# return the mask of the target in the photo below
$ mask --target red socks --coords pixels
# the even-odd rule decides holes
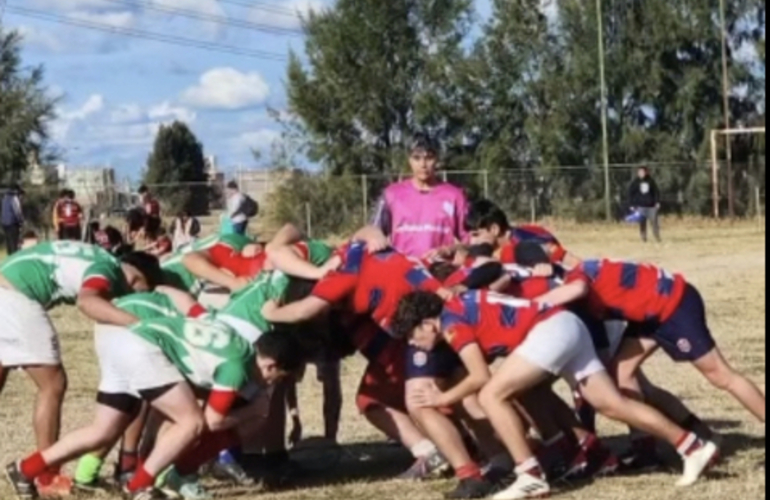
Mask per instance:
[[[134,492],[139,491],[153,487],[155,482],[155,478],[147,472],[143,465],[140,465],[136,470],[135,474],[128,484],[127,487],[130,492]]]
[[[40,452],[36,452],[20,462],[20,468],[21,472],[27,479],[32,480],[45,473],[48,469],[48,465]]]
[[[470,464],[460,467],[454,472],[458,480],[473,479],[482,480],[483,478],[481,471],[477,464],[471,462]]]

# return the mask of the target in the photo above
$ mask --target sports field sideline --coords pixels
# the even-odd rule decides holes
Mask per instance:
[[[728,223],[691,220],[684,222],[664,222],[664,244],[639,244],[634,227],[558,225],[551,227],[571,250],[583,257],[614,257],[654,262],[671,271],[681,271],[702,291],[708,307],[710,325],[724,352],[734,364],[765,388],[765,229],[754,222]],[[732,400],[712,389],[690,367],[677,367],[660,355],[646,369],[653,380],[680,396],[723,435],[723,462],[707,480],[686,491],[674,489],[675,475],[658,474],[604,479],[573,491],[557,492],[559,498],[587,500],[668,500],[751,500],[765,498],[765,430]],[[344,364],[343,378],[346,396],[340,435],[345,452],[330,452],[320,460],[316,454],[308,465],[315,470],[298,489],[278,493],[214,488],[220,498],[332,499],[439,498],[448,485],[441,482],[406,483],[387,480],[410,465],[409,455],[385,443],[379,434],[356,414],[353,398],[364,364],[359,358],[353,358]],[[55,310],[53,316],[61,335],[70,386],[63,415],[65,432],[87,422],[91,415],[96,383],[99,379],[93,348],[91,326],[72,309]],[[33,442],[29,419],[33,393],[26,377],[12,376],[0,402],[0,459],[3,463],[31,451]],[[321,433],[320,387],[310,372],[301,388],[300,403],[306,437]],[[626,430],[600,419],[602,437],[622,435]],[[13,498],[9,486],[0,480],[0,500]],[[622,446],[623,440],[610,440]]]

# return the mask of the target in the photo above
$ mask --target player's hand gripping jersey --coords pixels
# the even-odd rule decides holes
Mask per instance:
[[[394,251],[385,251],[370,255],[365,244],[357,242],[344,247],[341,252],[343,263],[339,270],[331,273],[318,282],[313,291],[313,295],[331,304],[346,303],[353,313],[370,316],[380,327],[388,331],[391,320],[397,309],[400,300],[409,293],[418,289],[433,292],[438,291],[442,286],[419,261],[407,257]]]
[[[40,244],[11,256],[0,265],[0,274],[19,292],[48,310],[60,304],[74,304],[81,290],[86,289],[96,290],[110,297],[118,297],[130,292],[130,288],[126,281],[120,262],[108,252],[96,246],[75,242],[58,241]]]
[[[448,302],[441,316],[441,328],[447,341],[455,351],[459,353],[470,344],[478,344],[484,354],[489,360],[509,354],[522,344],[534,326],[562,310],[558,308],[549,308],[532,302],[486,291],[474,291]]]
[[[212,390],[228,401],[251,380],[255,365],[255,352],[251,344],[233,331],[229,326],[216,321],[182,318],[165,318],[145,321],[130,328],[133,333],[158,346],[165,355],[192,384],[203,389]],[[215,408],[219,413],[226,414],[228,408]]]
[[[188,292],[195,296],[199,295],[203,291],[204,283],[191,273],[184,265],[184,257],[190,253],[198,251],[207,251],[209,257],[216,266],[224,268],[226,263],[239,253],[252,241],[248,238],[240,235],[214,235],[195,242],[180,249],[171,256],[163,261],[161,265],[164,275],[164,283]]]
[[[592,309],[606,319],[617,319],[635,322],[663,323],[672,315],[682,300],[687,285],[683,275],[669,273],[652,265],[608,260],[588,260],[578,267],[582,277],[590,286],[589,300]]]

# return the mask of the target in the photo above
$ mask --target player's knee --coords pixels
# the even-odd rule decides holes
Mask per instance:
[[[706,377],[715,388],[725,391],[730,389],[737,375],[731,368],[724,366],[712,370],[705,373]]]
[[[465,398],[462,402],[462,406],[466,414],[473,420],[477,421],[486,420],[487,418],[486,414],[479,401],[478,395],[474,395]]]
[[[207,427],[205,419],[202,413],[196,413],[198,414],[189,415],[185,418],[177,422],[178,425],[182,426],[189,438],[194,440],[200,438],[203,434]]]
[[[493,408],[500,403],[502,398],[500,397],[499,392],[492,384],[487,384],[479,393],[478,398],[478,402],[481,408],[485,414],[489,414],[491,408]]]
[[[50,375],[47,379],[45,385],[39,390],[43,395],[51,399],[55,399],[59,401],[63,400],[68,386],[68,379],[65,370],[61,367],[52,368]]]

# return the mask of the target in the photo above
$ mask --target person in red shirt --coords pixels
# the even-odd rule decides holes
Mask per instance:
[[[154,236],[160,228],[162,223],[161,214],[161,207],[159,202],[155,199],[146,185],[142,185],[138,190],[140,207],[144,212],[146,216],[145,231],[147,235]]]
[[[83,210],[81,206],[75,199],[75,192],[72,190],[64,190],[62,193],[62,198],[57,202],[54,210],[58,239],[60,240],[81,241],[83,236],[82,231],[82,224],[84,216]]]
[[[515,251],[518,244],[525,241],[535,242],[544,247],[552,263],[562,263],[566,268],[571,268],[579,264],[580,259],[566,250],[555,236],[542,227],[533,225],[514,226],[510,225],[508,218],[500,208],[489,200],[480,200],[471,205],[466,222],[466,228],[470,236],[471,245],[485,243],[493,245],[495,252],[495,257],[504,264],[515,264]]]
[[[716,387],[728,392],[762,422],[765,422],[766,399],[757,386],[728,363],[714,340],[707,323],[704,301],[699,291],[679,274],[672,274],[653,265],[609,260],[587,260],[576,269],[576,278],[570,283],[545,295],[537,300],[550,303],[565,304],[587,296],[592,308],[605,319],[621,319],[629,322],[621,348],[614,361],[615,374],[622,389],[641,395],[638,373],[645,361],[661,347],[675,362],[690,362]]]
[[[677,485],[688,486],[694,484],[718,454],[716,444],[703,442],[647,405],[626,398],[618,390],[595,353],[587,330],[577,316],[565,310],[489,292],[471,292],[447,303],[437,295],[419,291],[407,295],[400,304],[393,321],[394,329],[400,335],[407,335],[410,343],[426,350],[434,349],[443,342],[448,343],[459,355],[468,371],[467,377],[452,389],[443,393],[437,390],[425,395],[425,404],[436,406],[456,403],[470,394],[479,393],[479,401],[495,430],[517,464],[517,482],[493,498],[501,500],[540,497],[550,493],[550,487],[527,441],[522,420],[509,402],[511,398],[522,395],[554,375],[563,377],[574,386],[579,387],[588,401],[603,415],[651,433],[673,444],[681,454],[685,463],[684,474]],[[490,371],[489,362],[498,357],[506,358],[493,376]]]

